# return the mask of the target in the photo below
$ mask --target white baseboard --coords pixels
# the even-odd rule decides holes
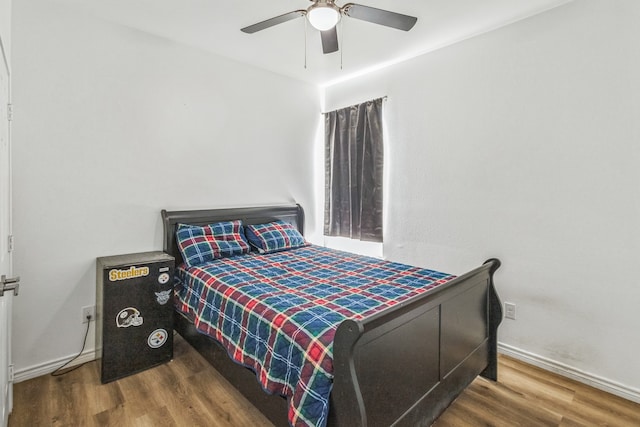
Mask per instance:
[[[529,352],[514,347],[503,343],[498,343],[498,352],[532,365],[555,373],[612,394],[640,404],[640,390],[629,387],[595,375]]]
[[[41,376],[50,374],[69,361],[73,359],[74,356],[69,356],[41,364],[14,371],[14,383],[18,383],[24,381]],[[81,355],[67,366],[67,368],[75,366],[95,360],[95,349],[88,349],[83,351]]]

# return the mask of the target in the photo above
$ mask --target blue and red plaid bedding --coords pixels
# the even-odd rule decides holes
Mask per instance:
[[[311,245],[282,252],[262,255],[252,254],[214,260],[199,266],[178,268],[178,274],[181,284],[176,287],[176,308],[192,317],[198,331],[220,341],[234,361],[252,368],[264,390],[288,397],[288,419],[292,426],[326,426],[333,373],[333,339],[338,326],[344,319],[362,319],[431,289],[452,279],[452,275]]]

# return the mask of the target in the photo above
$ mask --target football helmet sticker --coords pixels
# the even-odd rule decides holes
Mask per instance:
[[[133,307],[129,307],[122,310],[118,313],[116,317],[116,321],[117,327],[122,328],[127,328],[131,326],[137,327],[143,325],[143,318],[139,310]]]
[[[147,342],[149,347],[155,349],[160,347],[167,341],[168,335],[167,331],[164,329],[157,329],[151,333],[148,338]]]
[[[169,300],[171,295],[171,289],[168,290],[159,292],[155,292],[156,298],[157,298],[157,302],[161,305],[165,305]]]

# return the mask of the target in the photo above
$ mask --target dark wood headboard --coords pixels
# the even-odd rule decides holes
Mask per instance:
[[[176,242],[176,232],[178,224],[205,225],[221,221],[242,220],[243,224],[256,224],[268,222],[279,219],[295,225],[302,235],[304,232],[304,212],[301,206],[297,205],[252,207],[219,209],[174,211],[161,210],[164,229],[163,251],[175,257],[177,263],[181,262],[182,258]]]

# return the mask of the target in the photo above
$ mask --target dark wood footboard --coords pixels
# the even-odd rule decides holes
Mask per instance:
[[[493,258],[480,267],[455,279],[427,294],[362,321],[345,321],[338,328],[334,344],[334,386],[331,397],[330,425],[349,426],[430,425],[479,374],[497,380],[497,329],[502,317],[500,303],[493,285],[492,275],[501,263]]]

